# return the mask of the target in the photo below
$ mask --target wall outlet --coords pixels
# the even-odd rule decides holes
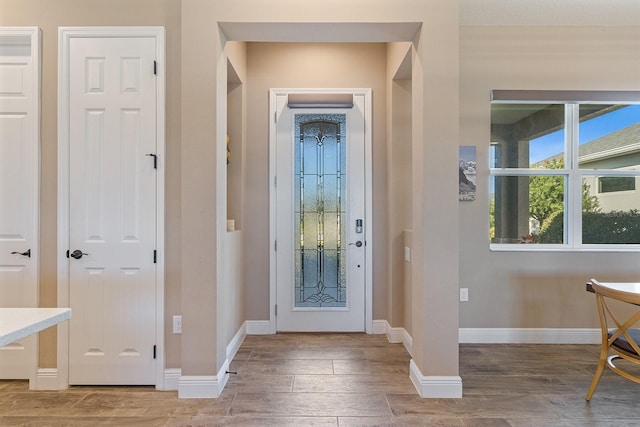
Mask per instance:
[[[180,315],[174,315],[173,318],[173,333],[176,334],[181,334],[182,332],[182,316]]]
[[[465,302],[469,301],[469,297],[468,288],[460,288],[460,300],[461,302]]]
[[[406,246],[404,248],[404,260],[407,262],[411,262],[411,248]]]

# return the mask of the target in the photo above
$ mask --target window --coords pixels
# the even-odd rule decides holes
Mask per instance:
[[[492,249],[521,249],[527,248],[548,249],[629,248],[631,244],[640,246],[640,191],[636,190],[636,180],[640,178],[640,92],[576,92],[494,91],[491,110],[490,187],[490,240]]]
[[[600,177],[598,180],[598,193],[606,193],[624,191],[630,191],[635,190],[635,177]]]

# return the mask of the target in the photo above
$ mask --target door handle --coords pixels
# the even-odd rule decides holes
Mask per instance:
[[[362,247],[363,243],[362,241],[357,241],[354,243],[349,243],[349,245],[355,245],[357,247]]]
[[[12,254],[16,254],[28,257],[30,258],[31,256],[31,251],[29,248],[27,251],[23,252],[20,252],[16,251],[10,253]]]
[[[80,250],[77,249],[72,252],[71,252],[69,256],[75,259],[79,259],[83,257],[83,255],[89,255],[88,253],[84,253]]]

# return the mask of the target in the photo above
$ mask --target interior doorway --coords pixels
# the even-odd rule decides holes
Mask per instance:
[[[271,292],[275,295],[272,320],[277,331],[364,331],[371,328],[371,252],[367,244],[371,245],[371,129],[366,125],[371,123],[371,90],[318,90],[271,90],[271,106],[274,119],[270,132],[270,167],[273,185],[271,189],[271,234],[273,239]]]

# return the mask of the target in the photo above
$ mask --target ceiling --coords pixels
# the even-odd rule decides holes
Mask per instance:
[[[475,25],[480,26],[637,26],[640,21],[640,0],[459,0],[460,8],[460,25],[467,26]]]

